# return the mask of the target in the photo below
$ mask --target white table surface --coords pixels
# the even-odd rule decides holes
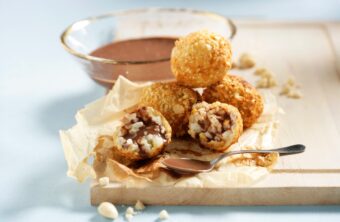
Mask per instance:
[[[59,43],[59,36],[62,30],[73,21],[112,10],[152,6],[187,7],[210,10],[236,18],[244,18],[319,20],[340,20],[340,1],[291,1],[241,1],[203,1],[109,1],[72,0],[42,1],[0,1],[0,172],[1,178],[0,187],[0,221],[108,221],[97,214],[95,208],[89,205],[89,185],[77,183],[66,176],[66,165],[57,131],[74,125],[74,113],[85,104],[103,95],[103,89],[92,82],[64,50]],[[336,206],[226,207],[163,207],[153,206],[134,218],[133,221],[157,221],[159,211],[164,208],[170,213],[171,221],[270,221],[340,221],[340,208]],[[121,215],[118,221],[125,221]],[[125,207],[119,207],[121,213]]]

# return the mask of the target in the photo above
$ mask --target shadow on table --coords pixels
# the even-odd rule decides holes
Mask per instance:
[[[23,176],[21,187],[22,189],[17,191],[16,195],[11,197],[12,201],[7,204],[7,206],[1,209],[2,213],[1,214],[7,218],[15,217],[16,215],[28,210],[39,207],[45,207],[62,208],[69,211],[86,212],[94,212],[90,205],[89,182],[81,184],[66,176],[65,161],[60,157],[57,162],[52,162],[45,166],[38,166],[42,170],[34,175],[31,174]]]
[[[22,190],[17,190],[17,195],[12,197],[12,201],[0,209],[2,215],[10,218],[28,210],[39,207],[45,207],[62,208],[66,210],[73,211],[95,213],[90,205],[89,183],[79,184],[74,180],[66,176],[66,164],[62,155],[54,157],[50,164],[44,166],[40,164],[36,170],[36,174],[26,175],[22,176],[23,185],[21,183]],[[72,126],[75,122],[75,112],[88,103],[104,95],[105,90],[97,85],[87,91],[50,101],[42,105],[41,110],[36,120],[43,130],[54,135],[57,140],[59,129],[66,129]]]
[[[60,129],[66,129],[70,127],[75,124],[75,115],[78,110],[82,108],[87,104],[103,96],[104,96],[105,92],[104,88],[96,85],[94,86],[86,92],[82,92],[78,94],[72,95],[54,100],[52,100],[48,103],[43,105],[41,108],[41,112],[38,117],[38,122],[42,125],[42,129],[52,134],[57,135]]]

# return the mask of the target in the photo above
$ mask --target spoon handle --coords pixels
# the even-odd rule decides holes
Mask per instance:
[[[287,155],[289,155],[301,153],[305,151],[305,146],[301,144],[296,144],[294,145],[293,145],[276,149],[264,150],[242,150],[226,152],[227,153],[222,154],[217,158],[210,162],[213,166],[221,160],[229,156],[238,154],[251,153],[269,153],[278,152],[280,156]]]

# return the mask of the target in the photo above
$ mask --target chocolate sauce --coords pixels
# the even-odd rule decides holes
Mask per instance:
[[[166,159],[162,162],[167,166],[177,169],[182,169],[199,170],[207,170],[211,168],[211,166],[209,162],[199,161],[200,160],[183,159],[170,158]]]
[[[92,78],[99,83],[109,88],[113,85],[118,76],[122,75],[133,81],[141,82],[150,81],[154,81],[169,80],[174,78],[170,68],[170,61],[171,51],[174,45],[176,38],[160,37],[149,38],[133,39],[113,42],[107,45],[105,45],[93,51],[90,55],[101,58],[111,59],[119,62],[116,64],[107,64],[99,62],[91,62],[91,65],[87,67]]]

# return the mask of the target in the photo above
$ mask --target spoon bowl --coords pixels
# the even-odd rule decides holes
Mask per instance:
[[[174,171],[180,174],[193,174],[211,171],[219,161],[223,159],[232,155],[248,153],[254,153],[265,154],[277,152],[280,156],[296,154],[301,153],[305,151],[305,146],[300,144],[289,146],[277,149],[263,150],[246,150],[232,151],[221,154],[220,156],[210,161],[203,161],[194,159],[186,158],[168,158],[162,161],[163,165],[164,165],[169,169]]]

